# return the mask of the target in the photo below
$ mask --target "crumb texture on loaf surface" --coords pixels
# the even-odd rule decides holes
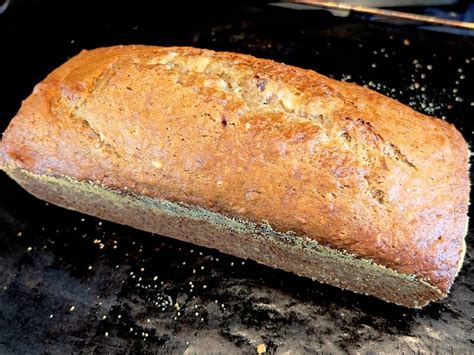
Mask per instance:
[[[267,221],[275,230],[307,237],[333,249],[349,253],[407,275],[414,275],[446,293],[454,280],[463,251],[463,238],[466,230],[469,187],[467,145],[459,132],[450,124],[421,114],[391,99],[356,85],[335,81],[311,71],[239,54],[180,47],[119,46],[82,52],[57,69],[36,87],[6,131],[0,149],[5,164],[40,174],[69,177],[144,196],[193,205],[228,216],[255,222]]]

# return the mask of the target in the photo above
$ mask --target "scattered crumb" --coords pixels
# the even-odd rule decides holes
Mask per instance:
[[[262,343],[258,345],[256,351],[257,349],[257,353],[259,354],[262,354],[266,352],[266,345]]]
[[[74,311],[76,307],[73,305],[69,308],[70,313],[71,312]]]
[[[408,46],[410,45],[410,40],[408,39],[404,39],[403,41],[403,45]]]

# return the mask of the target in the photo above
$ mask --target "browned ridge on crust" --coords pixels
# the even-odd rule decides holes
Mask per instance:
[[[361,293],[366,293],[409,307],[419,307],[447,295],[464,257],[469,187],[467,144],[455,127],[444,121],[423,115],[387,97],[356,85],[333,80],[314,72],[246,55],[183,47],[117,46],[82,52],[54,71],[35,88],[5,132],[0,147],[0,167],[33,195],[56,204],[117,222],[217,249]]]

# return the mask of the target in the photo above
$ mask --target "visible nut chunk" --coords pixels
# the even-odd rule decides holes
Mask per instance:
[[[163,166],[162,162],[155,160],[151,162],[152,166],[158,169],[161,169]]]
[[[177,55],[177,53],[175,52],[170,52],[165,55],[157,58],[155,58],[149,61],[149,64],[167,64],[173,60]],[[156,63],[153,63],[154,62]]]
[[[193,70],[199,73],[201,73],[205,71],[211,60],[209,57],[194,57],[188,59],[188,64],[190,68],[191,66]]]
[[[282,105],[286,110],[293,111],[295,106],[294,94],[287,90],[283,90],[278,93],[278,98],[279,96]]]
[[[206,79],[203,84],[204,84],[204,87],[209,88],[213,88],[211,87],[223,89],[228,89],[228,85],[223,79],[219,78],[215,79]]]

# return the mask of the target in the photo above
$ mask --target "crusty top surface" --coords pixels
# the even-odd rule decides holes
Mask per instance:
[[[6,131],[0,149],[0,159],[40,174],[68,176],[135,193],[201,206],[220,213],[257,222],[267,221],[276,229],[305,235],[333,248],[349,252],[404,273],[415,274],[446,292],[456,275],[466,228],[469,188],[467,143],[451,124],[421,114],[389,98],[356,85],[333,80],[314,72],[245,55],[183,47],[119,46],[82,52],[57,69],[36,87]]]

